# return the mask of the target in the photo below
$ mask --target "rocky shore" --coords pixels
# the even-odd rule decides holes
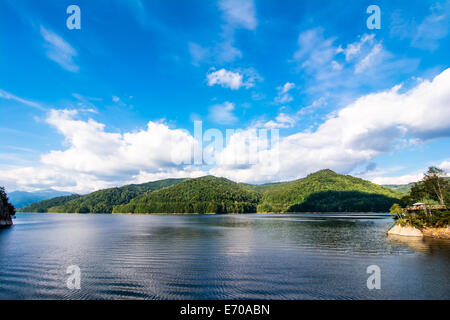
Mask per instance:
[[[420,229],[410,226],[405,226],[395,225],[386,233],[389,235],[396,235],[410,237],[429,237],[441,239],[450,239],[450,227],[444,228],[431,228],[427,227],[422,229]]]

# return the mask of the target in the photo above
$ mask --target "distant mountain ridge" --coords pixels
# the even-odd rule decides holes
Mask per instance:
[[[50,199],[37,202],[31,204],[25,207],[18,210],[19,212],[23,212],[44,213],[49,212],[49,209],[55,207],[62,205],[72,200],[79,199],[77,198],[83,197],[82,196],[74,194],[73,195],[57,197]]]
[[[21,191],[17,191],[9,192],[8,195],[11,203],[17,208],[22,208],[36,202],[45,200],[57,197],[70,195],[71,193],[69,192],[53,190],[52,188],[47,190],[43,190],[32,192]]]
[[[406,195],[407,194],[408,194],[416,182],[411,182],[413,183],[403,184],[390,184],[382,185],[383,187],[400,192]],[[450,177],[447,177],[443,179],[450,181]]]
[[[338,174],[330,170],[322,170],[295,181],[257,185],[237,183],[227,179],[210,176],[191,179],[169,179],[140,184],[102,190],[97,191],[84,196],[62,197],[48,201],[34,204],[21,210],[23,212],[43,212],[66,213],[237,213],[268,212],[387,212],[393,203],[400,203],[401,193],[352,176]]]
[[[403,184],[395,185],[396,184],[381,185],[384,187],[393,190],[406,194],[409,193],[409,192],[414,185],[414,183],[411,183],[407,184]]]
[[[67,197],[58,199],[58,204],[51,206],[52,202],[47,202],[43,204],[36,204],[19,210],[22,212],[34,211],[37,205],[41,209],[46,208],[47,212],[58,213],[112,213],[114,206],[128,203],[134,198],[148,192],[151,192],[183,181],[185,179],[167,179],[163,180],[141,184],[134,184],[116,188],[112,188],[101,190],[82,196],[74,198]]]

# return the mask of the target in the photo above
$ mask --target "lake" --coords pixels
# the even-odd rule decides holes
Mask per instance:
[[[29,214],[18,213],[14,227],[0,230],[0,299],[450,299],[450,241],[442,240],[386,237],[385,232],[393,222],[389,215],[367,214],[205,215],[172,216],[168,215],[97,215]],[[69,276],[66,271],[70,265],[78,265],[81,271],[81,290],[68,290],[66,283]],[[367,266],[379,265],[381,289],[368,290],[367,283]]]

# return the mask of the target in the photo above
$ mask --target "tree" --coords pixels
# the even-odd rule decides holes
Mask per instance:
[[[4,187],[0,187],[0,201],[2,202],[3,206],[4,209],[5,207],[10,216],[15,216],[16,210],[14,206],[9,202],[9,199],[6,192]]]
[[[426,199],[428,195],[428,193],[423,182],[424,181],[420,181],[415,183],[414,184],[410,191],[410,195],[411,201],[409,202],[426,202],[425,198]]]
[[[397,219],[401,217],[405,212],[405,210],[397,203],[394,203],[390,209],[390,212],[393,217]]]
[[[433,166],[429,167],[422,180],[424,189],[427,194],[433,199],[439,201],[442,206],[445,206],[445,197],[448,186],[448,182],[445,178],[446,176],[446,172],[439,168]]]

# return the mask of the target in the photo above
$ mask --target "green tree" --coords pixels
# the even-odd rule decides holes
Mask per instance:
[[[399,218],[404,214],[405,210],[397,203],[394,203],[390,209],[390,211],[391,215],[395,218]]]
[[[448,186],[448,181],[445,179],[446,175],[445,171],[439,168],[433,166],[429,167],[422,180],[424,189],[426,193],[430,198],[439,202],[443,206],[445,206],[445,197]]]
[[[0,200],[4,209],[5,207],[10,216],[14,216],[16,212],[16,210],[14,206],[9,202],[9,199],[6,192],[4,187],[0,187]]]
[[[411,204],[415,202],[426,202],[427,196],[428,198],[428,193],[423,182],[421,181],[422,182],[418,182],[414,183],[414,184],[410,191],[410,198],[412,203],[409,204]]]

